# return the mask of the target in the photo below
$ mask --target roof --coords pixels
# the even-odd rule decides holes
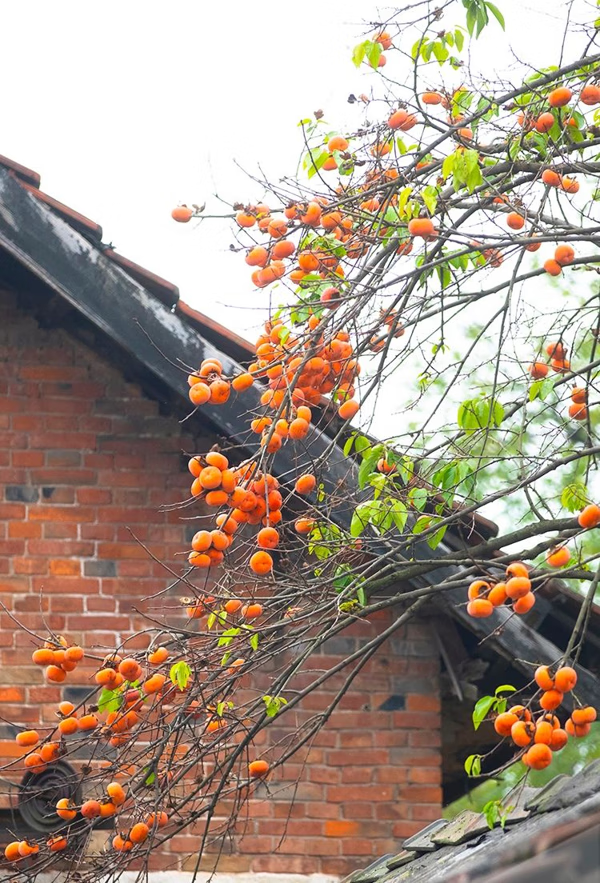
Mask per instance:
[[[0,155],[0,249],[3,273],[10,266],[30,280],[38,311],[46,317],[54,310],[68,330],[88,340],[110,342],[110,358],[125,361],[128,373],[150,394],[179,407],[182,414],[190,412],[185,376],[207,357],[219,357],[228,376],[241,372],[241,362],[253,359],[253,345],[182,301],[177,286],[116,252],[113,247],[102,243],[102,226],[40,190],[40,174]],[[527,675],[531,672],[522,659],[555,660],[561,655],[554,617],[560,605],[553,599],[537,606],[525,617],[510,616],[508,611],[497,610],[491,618],[474,620],[466,614],[463,589],[445,591],[446,610],[469,630],[501,652]],[[357,501],[356,464],[339,449],[331,457],[332,443],[326,432],[335,433],[342,423],[328,412],[325,432],[313,426],[302,450],[291,453],[285,445],[278,454],[275,466],[278,474],[289,477],[318,461],[323,462],[322,479],[326,490],[341,502],[334,515],[341,525],[348,526]],[[244,393],[244,413],[234,395],[222,406],[205,405],[185,423],[202,435],[207,423],[219,434],[238,444],[248,456],[260,446],[257,436],[248,431],[247,412],[260,408],[260,388],[257,384]],[[434,552],[420,539],[414,543],[414,558],[442,557],[459,546],[476,544],[494,535],[494,524],[473,514],[458,523]],[[456,575],[455,564],[443,561],[437,570],[410,579],[414,586],[437,584]],[[580,670],[581,683],[589,701],[600,703],[600,681],[582,666]],[[563,599],[567,597],[564,585],[552,579],[553,592]],[[540,610],[552,626],[543,635]],[[372,550],[377,554],[390,554],[386,544]],[[574,619],[578,605],[570,599],[572,610],[566,620]]]
[[[343,883],[443,883],[467,883],[484,880],[488,883],[506,883],[577,880],[582,882],[596,880],[600,861],[600,758],[572,776],[559,775],[541,789],[519,784],[503,799],[503,806],[512,808],[506,817],[504,829],[498,821],[491,830],[483,814],[466,810],[450,821],[439,819],[405,841],[399,853],[382,857],[363,870],[354,872]]]

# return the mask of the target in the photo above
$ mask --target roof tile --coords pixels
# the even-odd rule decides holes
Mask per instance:
[[[36,198],[50,206],[65,220],[86,237],[90,237],[99,241],[102,239],[102,230],[101,226],[75,210],[64,204],[23,180],[19,175],[15,174],[18,179],[20,184]]]
[[[173,307],[179,301],[179,290],[177,286],[129,259],[117,253],[114,249],[109,247],[103,250],[104,256],[108,258],[118,265],[150,292],[156,296],[159,300],[169,306]]]
[[[8,168],[14,173],[16,177],[34,187],[39,188],[41,181],[40,175],[36,172],[0,154],[0,164]]]
[[[386,864],[389,870],[394,870],[411,861],[419,854],[413,850],[403,849],[398,854],[387,860]]]
[[[473,838],[490,830],[489,826],[485,818],[481,813],[477,813],[470,810],[465,810],[458,815],[445,826],[442,830],[432,835],[431,839],[436,846],[457,845]]]
[[[404,841],[403,845],[405,849],[417,850],[421,852],[428,851],[433,851],[436,847],[431,839],[433,835],[446,827],[450,823],[446,820],[442,819],[438,819],[431,823],[419,832]]]

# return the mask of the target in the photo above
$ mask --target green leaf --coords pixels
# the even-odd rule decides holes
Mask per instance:
[[[514,686],[510,685],[501,685],[495,689],[495,696],[498,696],[499,693],[506,692],[516,692],[516,688]]]
[[[368,480],[368,484],[375,489],[374,499],[378,499],[378,498],[385,487],[387,482],[387,478],[385,474],[379,473],[373,473],[369,476]]]
[[[218,647],[227,646],[232,642],[234,638],[240,634],[241,630],[240,628],[232,628],[223,632],[218,641],[217,645]]]
[[[486,819],[489,828],[492,830],[499,819],[500,811],[500,801],[496,800],[490,800],[482,807],[482,812]]]
[[[256,632],[250,636],[250,642],[251,648],[255,651],[257,651],[259,644],[259,636]]]
[[[369,44],[366,50],[366,55],[370,65],[373,69],[377,69],[379,60],[382,53],[382,47],[380,43],[375,41],[367,41]]]
[[[355,443],[355,448],[357,453],[361,454],[364,460],[367,451],[371,448],[371,442],[365,436],[357,435]]]
[[[410,490],[408,496],[409,501],[412,505],[415,508],[419,511],[423,511],[428,499],[428,493],[425,488],[415,487]]]
[[[323,166],[329,157],[329,154],[327,150],[321,150],[317,151],[312,151],[305,156],[305,167],[307,170],[307,174],[309,179],[313,177]]]
[[[215,612],[211,612],[208,617],[207,620],[207,629],[211,629],[217,620],[217,617]]]
[[[449,56],[449,52],[441,42],[436,41],[431,44],[433,53],[437,61],[441,65],[446,61]]]
[[[405,209],[409,198],[412,192],[413,187],[405,187],[401,192],[398,198],[398,211],[401,216],[406,215]]]
[[[360,66],[364,60],[368,44],[372,41],[365,41],[357,45],[354,49],[352,55],[352,60],[356,67]]]
[[[352,433],[345,443],[343,448],[343,452],[345,456],[349,456],[353,448],[356,437],[356,433]]]
[[[481,772],[481,755],[474,754],[467,757],[467,758],[464,764],[464,768],[468,776],[471,777],[479,776]]]
[[[350,528],[350,533],[352,537],[357,537],[361,535],[369,523],[369,513],[370,509],[363,504],[360,504],[355,510],[352,516]]]
[[[499,9],[492,3],[486,0],[486,6],[494,16],[500,25],[503,30],[505,30],[505,20],[503,15]]]
[[[534,381],[531,385],[529,391],[529,401],[531,402],[538,398],[543,402],[554,389],[554,382],[552,378],[544,378],[546,379]]]
[[[363,490],[366,485],[369,475],[373,472],[378,461],[383,454],[384,450],[382,445],[377,445],[365,456],[359,468],[357,477],[359,489]]]
[[[263,695],[262,699],[265,704],[265,711],[268,717],[275,717],[281,709],[281,707],[287,704],[287,701],[284,697],[278,696]]]
[[[116,711],[120,708],[122,696],[119,692],[103,688],[98,699],[98,710],[102,712],[107,712]]]
[[[483,176],[481,170],[478,165],[470,169],[467,174],[466,181],[466,186],[469,193],[471,193],[484,182]]]
[[[457,28],[454,33],[455,42],[458,52],[461,52],[464,44],[464,35],[461,30]]]
[[[423,515],[418,518],[413,527],[413,534],[420,534],[427,530],[431,525],[432,521],[432,517]]]
[[[472,6],[467,9],[466,23],[469,36],[472,36],[475,27],[476,21],[476,10]]]
[[[430,213],[430,214],[434,214],[436,209],[437,204],[438,194],[437,188],[430,186],[428,186],[423,189],[422,196],[423,200]]]
[[[386,502],[389,506],[389,511],[394,524],[400,533],[402,533],[405,527],[407,521],[408,515],[407,507],[402,501],[397,499],[387,498]]]
[[[588,503],[588,491],[586,485],[577,481],[565,486],[561,494],[561,505],[570,512],[574,512],[583,508]]]
[[[434,551],[443,539],[447,529],[446,524],[437,530],[434,534],[427,539],[427,543],[429,547]]]
[[[486,695],[480,698],[475,705],[473,710],[472,717],[474,729],[477,730],[483,721],[487,716],[495,703],[495,696]]]
[[[413,45],[411,51],[411,56],[413,60],[416,60],[424,45],[428,42],[428,38],[425,36],[421,36]]]
[[[144,785],[149,788],[156,780],[156,773],[153,771],[148,774],[144,781]],[[143,771],[146,772],[146,770]]]
[[[171,666],[170,673],[170,678],[173,684],[179,687],[181,691],[185,690],[191,675],[191,669],[187,662],[183,660],[180,661]]]
[[[457,157],[456,153],[450,153],[444,160],[442,166],[442,176],[445,180],[453,173],[456,162]]]

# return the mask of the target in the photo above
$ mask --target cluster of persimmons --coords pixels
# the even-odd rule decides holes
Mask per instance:
[[[541,666],[536,669],[534,679],[540,692],[534,703],[539,706],[539,712],[533,711],[531,706],[515,705],[495,717],[494,726],[496,733],[512,740],[513,744],[521,750],[521,759],[526,766],[536,770],[543,769],[551,764],[554,753],[564,748],[570,737],[580,738],[589,734],[591,723],[596,720],[597,712],[593,707],[574,703],[575,706],[562,724],[557,714],[566,694],[571,693],[577,682],[577,674],[573,668],[567,665],[554,668],[554,672],[549,666]]]
[[[546,378],[550,371],[565,373],[571,370],[571,364],[567,356],[567,350],[561,341],[549,343],[546,347],[546,352],[551,362],[534,361],[529,367],[529,373],[534,380],[540,380]],[[570,392],[571,403],[568,408],[568,416],[575,421],[584,421],[588,419],[588,394],[585,386],[574,385]],[[564,246],[560,248],[571,248]]]

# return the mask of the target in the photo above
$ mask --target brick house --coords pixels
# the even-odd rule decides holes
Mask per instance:
[[[80,667],[63,686],[45,684],[30,662],[33,637],[16,627],[15,619],[36,634],[49,627],[88,647],[111,646],[147,625],[143,616],[153,605],[141,600],[164,588],[171,578],[148,553],[177,570],[196,526],[163,506],[180,502],[188,495],[187,457],[228,439],[252,451],[234,402],[220,408],[206,408],[181,424],[189,409],[179,360],[192,366],[213,353],[229,368],[252,357],[250,344],[180,301],[177,288],[105,247],[99,226],[41,192],[39,175],[0,156],[0,440],[0,602],[0,654],[0,759],[14,766],[1,772],[17,783],[23,776],[11,721],[32,725],[51,721],[60,698],[81,699],[88,694],[91,668]],[[309,750],[285,766],[275,788],[259,792],[235,841],[224,844],[218,870],[343,875],[385,853],[396,852],[402,841],[439,817],[442,804],[464,790],[462,732],[479,691],[500,678],[525,683],[528,674],[513,657],[555,653],[577,613],[576,598],[553,580],[528,618],[508,622],[480,647],[480,639],[494,629],[485,620],[472,621],[456,603],[463,595],[450,592],[446,603],[398,632],[366,667]],[[0,830],[40,831],[42,809],[27,809],[17,789],[5,785],[0,806]],[[325,665],[345,657],[392,621],[394,613],[387,610],[380,618],[362,622],[327,645]],[[197,833],[177,835],[154,861],[157,868],[193,870]],[[339,683],[333,680],[303,703],[297,723],[326,709]],[[472,545],[495,528],[481,520],[456,531],[449,543]],[[599,693],[594,671],[598,639],[590,639],[582,655],[590,700]],[[310,442],[313,456],[328,441],[316,432]],[[274,727],[265,738],[278,739],[284,730]],[[212,870],[214,858],[207,854],[201,867]],[[292,468],[282,451],[281,469]],[[336,482],[335,465],[327,479]]]

